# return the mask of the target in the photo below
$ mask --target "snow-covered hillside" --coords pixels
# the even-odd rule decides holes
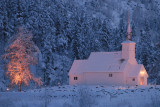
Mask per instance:
[[[128,11],[130,12],[132,35],[133,41],[137,42],[136,43],[136,57],[138,62],[144,64],[145,67],[149,75],[149,82],[155,84],[160,84],[160,62],[160,48],[158,44],[160,40],[160,10],[160,4],[159,0],[0,0],[0,56],[4,54],[4,50],[8,44],[9,40],[17,33],[17,28],[20,26],[32,31],[35,44],[38,46],[41,52],[40,58],[39,65],[37,65],[37,71],[34,71],[35,75],[42,78],[44,85],[53,86],[60,84],[68,84],[68,72],[72,64],[74,59],[86,59],[91,52],[110,51],[121,51],[121,43],[125,40],[127,25]],[[5,67],[1,67],[4,63],[0,58],[0,91],[9,86],[9,79],[5,75]],[[30,85],[32,88],[33,86],[31,83]]]
[[[0,92],[0,107],[159,107],[160,103],[160,86],[150,86],[142,87],[144,86],[126,87],[122,87],[94,86],[73,86],[65,85],[67,86],[48,87],[44,88],[25,91],[19,92]]]

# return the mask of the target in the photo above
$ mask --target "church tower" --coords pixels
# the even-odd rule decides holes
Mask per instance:
[[[127,31],[126,42],[125,40],[122,44],[121,42],[122,46],[122,59],[127,60],[132,64],[138,63],[137,62],[135,58],[135,45],[136,43],[132,41],[131,31],[130,22],[130,18],[128,14],[128,26]]]

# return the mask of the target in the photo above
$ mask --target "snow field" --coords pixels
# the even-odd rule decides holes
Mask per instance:
[[[145,86],[129,87],[118,87],[98,86],[71,86],[67,85],[65,86],[47,87],[45,88],[30,90],[19,92],[0,92],[0,107],[83,107],[133,107],[146,107],[144,106],[151,107],[159,107],[160,103],[160,86],[149,86],[143,87]]]

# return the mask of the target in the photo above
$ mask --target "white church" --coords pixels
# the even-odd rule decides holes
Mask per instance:
[[[69,72],[69,84],[72,85],[108,85],[112,86],[114,85],[123,86],[142,85],[147,85],[147,81],[148,75],[143,65],[144,64],[138,64],[135,57],[135,42],[131,41],[131,34],[130,21],[128,20],[127,39],[122,43],[122,51],[114,52],[92,52],[87,60],[74,60],[74,61],[71,68]]]

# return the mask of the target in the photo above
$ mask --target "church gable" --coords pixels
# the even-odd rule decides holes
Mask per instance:
[[[86,60],[74,60],[74,61],[69,72],[69,75],[77,75],[82,74],[85,68]]]
[[[132,67],[130,67],[130,70],[128,74],[128,77],[133,77],[144,76],[148,77],[148,75],[143,65],[141,64],[135,64],[137,65],[132,65]]]
[[[137,65],[132,65],[130,68],[130,70],[128,74],[128,77],[137,77],[139,74],[141,70],[143,65],[141,64],[135,64]]]

